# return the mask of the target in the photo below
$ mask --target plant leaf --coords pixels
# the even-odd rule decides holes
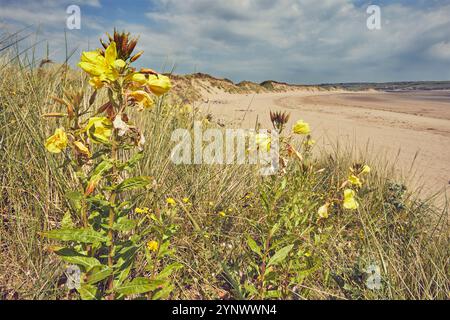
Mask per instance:
[[[129,219],[126,217],[121,217],[123,218],[119,218],[117,222],[114,224],[112,229],[116,231],[126,232],[131,230],[135,228],[138,223],[138,221],[133,219]]]
[[[140,188],[143,188],[150,184],[150,177],[146,177],[143,176],[139,177],[135,177],[127,179],[122,182],[117,186],[116,190],[119,192]]]
[[[261,257],[262,255],[261,249],[260,248],[254,239],[252,238],[248,235],[247,238],[247,244],[253,252],[257,254]]]
[[[56,229],[58,230],[53,230],[41,233],[42,235],[50,239],[54,239],[64,241],[72,241],[84,243],[92,243],[107,242],[108,240],[107,236],[104,235],[91,229]]]
[[[276,252],[270,259],[268,263],[268,266],[272,265],[276,265],[279,264],[284,261],[291,250],[293,249],[294,245],[289,245],[285,247],[284,247]]]
[[[98,164],[92,172],[90,176],[92,177],[95,176],[100,176],[104,175],[104,173],[108,172],[113,166],[112,162],[109,160],[104,160]]]
[[[101,266],[96,266],[87,274],[85,282],[89,284],[94,284],[102,280],[103,280],[112,274],[113,272],[112,268],[108,266],[104,265],[99,265]]]
[[[77,211],[81,209],[81,202],[83,198],[83,196],[80,192],[76,191],[70,191],[65,194],[65,195],[69,202],[72,207]]]
[[[55,252],[61,259],[69,263],[85,267],[86,273],[94,267],[102,265],[101,264],[96,258],[83,255],[70,248],[63,248],[56,251]]]
[[[176,262],[167,266],[158,274],[157,279],[165,279],[169,277],[172,273],[173,272],[183,268],[183,265],[180,263]]]
[[[62,228],[66,229],[75,228],[75,225],[71,217],[70,211],[68,209],[64,215],[62,220],[61,223]]]
[[[156,289],[164,283],[164,281],[158,280],[151,280],[147,278],[143,277],[139,277],[125,283],[118,287],[116,287],[116,291],[120,294],[126,295],[139,294],[147,293]]]
[[[79,289],[77,289],[80,294],[82,300],[94,300],[98,298],[98,288],[93,285],[85,283],[83,283]]]

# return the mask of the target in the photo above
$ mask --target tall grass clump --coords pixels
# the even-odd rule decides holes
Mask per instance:
[[[281,131],[281,170],[274,176],[259,176],[257,168],[246,165],[175,165],[171,160],[172,132],[180,127],[193,131],[194,121],[202,121],[204,127],[219,127],[196,108],[179,102],[190,100],[167,92],[170,80],[149,69],[137,71],[130,65],[143,53],[132,54],[135,44],[128,34],[115,33],[101,50],[85,54],[82,66],[88,76],[65,65],[46,63],[34,68],[20,59],[13,59],[3,52],[0,62],[0,121],[0,299],[342,299],[448,299],[449,288],[448,255],[448,214],[445,208],[435,206],[432,199],[421,199],[396,178],[386,164],[367,154],[358,155],[346,149],[317,153],[307,123],[298,120],[291,132],[285,126],[289,115],[276,113],[270,115],[275,130]],[[79,283],[71,283],[68,270],[80,270]],[[259,137],[261,146],[271,145],[267,137]]]

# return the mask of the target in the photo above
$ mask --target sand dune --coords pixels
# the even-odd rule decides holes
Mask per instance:
[[[395,164],[398,176],[408,176],[414,186],[418,186],[422,181],[426,187],[422,192],[428,194],[444,190],[448,192],[450,181],[450,91],[386,92],[347,92],[343,91],[315,92],[299,90],[293,92],[249,94],[206,93],[201,109],[212,114],[221,121],[244,127],[254,127],[257,120],[265,127],[270,128],[268,113],[271,109],[291,112],[291,122],[297,119],[303,119],[312,125],[314,138],[318,141],[319,148],[328,148],[334,146],[338,140],[342,145],[353,145],[362,150],[368,147],[372,156],[386,159]]]

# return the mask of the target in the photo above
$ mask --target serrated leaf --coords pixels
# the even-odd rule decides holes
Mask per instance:
[[[260,248],[254,239],[249,236],[247,236],[247,244],[252,251],[257,254],[261,257],[262,255],[261,249]]]
[[[140,176],[142,177],[135,177],[127,179],[122,182],[117,186],[116,190],[119,192],[140,188],[145,188],[149,183],[150,185],[150,177],[146,177]]]
[[[90,243],[107,242],[108,240],[107,236],[104,235],[91,229],[56,229],[58,230],[53,230],[41,233],[42,235],[50,239],[65,241],[72,241],[84,243]]]
[[[139,277],[127,282],[116,288],[116,292],[123,295],[127,295],[140,294],[146,293],[152,291],[156,289],[160,286],[164,284],[164,281],[158,280],[151,280],[147,278],[143,277]]]
[[[90,270],[96,266],[100,266],[101,264],[96,258],[83,255],[70,248],[63,248],[56,251],[55,252],[61,259],[69,263],[74,264],[85,267],[86,272]]]
[[[289,245],[285,247],[284,247],[276,252],[270,259],[267,266],[276,265],[282,263],[286,258],[290,251],[293,249],[294,245]]]
[[[99,265],[101,266],[96,266],[86,275],[86,279],[85,282],[90,284],[94,284],[102,280],[103,280],[112,274],[113,272],[112,268],[108,266],[104,265]]]
[[[98,299],[98,288],[93,285],[85,283],[83,283],[79,289],[77,289],[80,294],[82,300],[93,300]]]

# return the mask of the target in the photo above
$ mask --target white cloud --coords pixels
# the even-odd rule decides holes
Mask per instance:
[[[257,81],[269,78],[299,82],[354,81],[380,81],[414,79],[439,79],[450,78],[450,72],[427,60],[426,47],[438,40],[447,39],[450,26],[450,4],[443,4],[427,11],[412,5],[391,4],[382,6],[382,30],[370,32],[366,27],[366,7],[359,7],[347,0],[296,0],[264,1],[248,0],[244,1],[176,0],[153,0],[156,9],[146,14],[152,25],[158,26],[157,30],[149,27],[145,37],[157,39],[163,46],[149,47],[150,51],[160,50],[171,55],[174,60],[190,61],[201,69],[211,70],[223,76],[240,80],[249,78]],[[413,59],[420,60],[420,64],[414,63]]]

